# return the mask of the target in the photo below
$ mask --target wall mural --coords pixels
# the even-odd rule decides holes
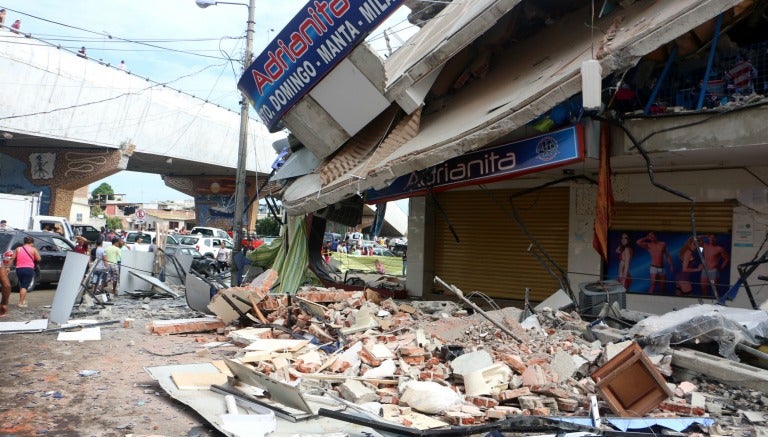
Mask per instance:
[[[199,195],[195,196],[196,212],[196,217],[198,225],[202,226],[217,227],[226,230],[230,230],[234,219],[235,203],[235,198],[234,194],[209,194],[205,195]],[[244,220],[247,224],[247,216],[244,216]]]
[[[45,180],[52,179],[54,175],[56,159],[56,153],[48,152],[46,153],[30,153],[29,156],[31,172],[30,172],[32,180]]]
[[[55,154],[41,153],[43,154],[30,154],[30,167],[22,161],[0,152],[0,192],[12,194],[27,195],[37,193],[41,193],[40,214],[45,215],[49,214],[51,199],[51,189],[46,185],[39,186],[32,183],[25,178],[26,170],[29,168],[33,177],[40,176],[39,179],[49,179],[52,177],[55,163]],[[40,157],[39,168],[35,169],[38,159],[32,155],[44,155]],[[34,170],[39,170],[36,175]],[[46,155],[54,155],[53,158]]]
[[[633,293],[688,297],[714,297],[709,282],[710,277],[715,281],[719,295],[726,293],[730,287],[731,234],[700,232],[698,238],[704,260],[703,265],[698,254],[691,234],[678,232],[631,231],[613,230],[609,233],[609,259],[605,269],[605,278],[615,280],[622,284],[628,292]]]

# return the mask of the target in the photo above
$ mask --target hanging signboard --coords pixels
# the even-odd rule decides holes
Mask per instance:
[[[398,178],[388,187],[382,190],[367,190],[366,203],[378,203],[416,196],[423,195],[428,191],[438,192],[465,186],[489,183],[521,176],[530,173],[582,161],[584,157],[584,145],[582,128],[579,124],[571,127],[507,144],[479,150],[449,160],[443,163],[421,171],[413,172]]]
[[[353,2],[349,0],[328,0],[322,1],[310,0],[245,71],[238,83],[238,88],[248,97],[262,120],[271,132],[277,132],[281,117],[304,96],[372,31],[402,4],[404,0],[369,0]]]

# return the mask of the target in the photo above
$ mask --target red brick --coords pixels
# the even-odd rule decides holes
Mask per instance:
[[[484,408],[492,408],[497,406],[500,403],[494,399],[486,397],[478,396],[465,396],[465,400],[479,407]]]
[[[404,361],[408,364],[413,365],[419,365],[424,363],[425,361],[425,357],[423,356],[403,356],[402,359]]]
[[[680,415],[687,416],[701,416],[705,415],[705,409],[697,407],[693,407],[687,403],[665,402],[660,404],[658,408],[663,411],[672,412]]]
[[[526,367],[525,363],[523,361],[520,356],[509,354],[505,354],[501,356],[502,360],[514,370],[521,375],[525,371]]]
[[[474,425],[475,421],[474,417],[469,414],[461,412],[450,411],[445,413],[445,416],[452,425],[461,426],[465,426]]]
[[[534,408],[531,412],[532,415],[541,416],[549,416],[551,411],[549,408],[545,407],[536,407],[538,408]]]
[[[506,412],[500,410],[490,409],[486,412],[486,417],[489,419],[495,419],[499,420],[501,419],[505,419],[507,415]]]
[[[377,367],[381,365],[381,360],[377,359],[367,348],[363,347],[359,354],[360,357],[363,363],[367,364],[373,367]]]
[[[579,403],[578,401],[573,399],[567,398],[556,398],[556,402],[559,410],[566,412],[574,412],[578,409]]]
[[[503,402],[515,399],[521,396],[527,396],[531,394],[530,388],[526,387],[520,387],[520,388],[509,390],[504,390],[498,393],[495,397],[501,402]]]
[[[406,346],[399,349],[399,352],[401,356],[414,356],[425,355],[426,351],[422,348],[417,346]]]

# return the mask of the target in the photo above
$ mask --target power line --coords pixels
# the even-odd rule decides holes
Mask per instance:
[[[129,39],[111,35],[111,34],[104,32],[98,32],[83,28],[44,18],[9,8],[5,8],[9,11],[16,13],[45,22],[58,25],[64,27],[73,29],[88,33],[99,35],[103,37],[106,37],[111,40],[115,40],[147,46],[172,52],[187,54],[193,56],[197,56],[218,59],[220,58],[207,55],[175,49],[144,42]],[[24,34],[28,36],[32,34]]]

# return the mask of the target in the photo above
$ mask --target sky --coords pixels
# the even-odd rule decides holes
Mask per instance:
[[[124,60],[130,72],[159,82],[174,81],[172,87],[239,112],[240,94],[236,87],[242,68],[247,20],[247,5],[222,4],[202,9],[191,0],[0,0],[0,6],[7,9],[6,26],[20,18],[22,32],[31,34],[35,39],[26,40],[31,44],[49,43],[74,52],[85,46],[87,57],[116,65]],[[118,193],[125,194],[128,201],[142,202],[189,199],[188,195],[166,187],[159,175],[125,171],[89,185],[89,192],[105,181]],[[257,0],[255,13],[254,52],[257,56],[307,1],[303,0]],[[386,28],[395,47],[417,30],[406,22],[408,8],[402,7],[367,39],[384,57],[386,50],[381,31]],[[257,119],[255,111],[251,110],[250,116]],[[195,73],[181,80],[175,79]]]

